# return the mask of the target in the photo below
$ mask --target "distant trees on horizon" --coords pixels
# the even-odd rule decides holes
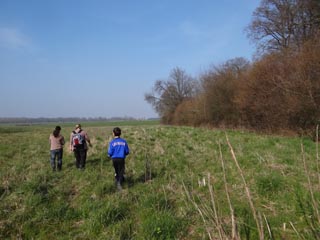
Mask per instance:
[[[254,11],[252,21],[246,29],[248,36],[257,46],[257,57],[252,63],[241,57],[231,59],[218,66],[214,66],[203,73],[196,80],[190,76],[183,70],[179,68],[173,69],[167,80],[157,80],[151,92],[145,94],[145,100],[152,105],[161,118],[162,122],[167,124],[190,125],[196,126],[203,125],[238,127],[244,127],[252,129],[275,132],[283,130],[303,131],[313,129],[320,120],[320,1],[316,0],[262,0],[259,7]]]
[[[3,117],[4,118],[0,118],[0,123],[4,124],[9,123],[25,125],[40,123],[72,123],[70,122],[77,123],[89,122],[108,121],[123,121],[144,120],[155,120],[158,118],[149,118],[147,119],[143,118],[123,117],[112,117],[108,118],[104,117],[63,117],[49,118],[41,117],[37,118],[17,117],[18,118],[10,117],[12,118],[8,117],[7,118]]]

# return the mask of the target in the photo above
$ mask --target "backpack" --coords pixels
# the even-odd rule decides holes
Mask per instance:
[[[84,140],[85,140],[83,135],[81,134],[80,134],[82,130],[80,130],[77,134],[74,130],[73,132],[72,141],[74,147],[78,147],[83,146],[84,142]]]

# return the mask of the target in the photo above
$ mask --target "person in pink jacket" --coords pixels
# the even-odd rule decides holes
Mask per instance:
[[[53,171],[56,171],[56,168],[58,171],[62,170],[62,166],[63,150],[63,146],[65,143],[64,137],[60,134],[61,128],[60,126],[56,126],[52,134],[51,133],[49,137],[50,149],[50,163]],[[56,161],[57,159],[57,163],[56,165]]]
[[[88,135],[87,132],[82,129],[80,124],[75,125],[75,130],[71,132],[70,139],[70,151],[73,151],[75,156],[76,163],[76,167],[81,170],[85,169],[87,154],[88,146],[89,143],[89,146],[92,146]]]

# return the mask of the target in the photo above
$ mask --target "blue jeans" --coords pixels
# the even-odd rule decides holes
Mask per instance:
[[[62,161],[63,153],[63,149],[56,149],[54,150],[50,150],[50,163],[53,170],[56,170],[56,158],[57,160],[57,169],[60,170],[62,169]]]

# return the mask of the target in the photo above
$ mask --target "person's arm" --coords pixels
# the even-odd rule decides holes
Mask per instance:
[[[85,139],[87,143],[88,143],[91,148],[92,146],[92,145],[89,137],[87,133],[85,131],[85,135],[84,133],[85,137]]]
[[[125,155],[128,155],[130,152],[129,147],[126,141],[125,148]]]
[[[72,139],[73,133],[71,133],[70,136],[70,151],[73,151],[74,150],[73,147]]]
[[[110,157],[111,158],[113,154],[114,150],[111,143],[110,141],[109,146],[107,153],[108,157]]]
[[[63,136],[62,135],[60,141],[61,145],[64,145],[65,144],[65,140]]]

